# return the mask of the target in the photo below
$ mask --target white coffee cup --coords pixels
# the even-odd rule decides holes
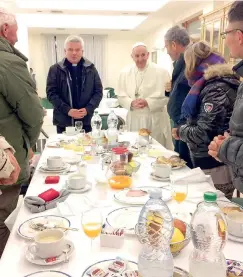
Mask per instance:
[[[58,156],[50,156],[52,157],[48,157],[47,160],[47,164],[48,168],[58,168],[62,166],[63,164],[63,162],[62,157]]]
[[[66,132],[67,134],[71,134],[75,133],[76,129],[75,127],[71,126],[67,127],[66,128]]]
[[[228,227],[228,232],[234,236],[235,236],[243,238],[243,212],[235,211],[233,211],[229,213],[226,218],[227,219]]]
[[[67,184],[68,182],[68,187],[72,189],[82,189],[86,186],[87,182],[86,176],[85,175],[77,174],[73,174],[69,176],[68,179]]]
[[[32,254],[44,259],[52,257],[56,257],[62,254],[63,250],[65,247],[66,242],[63,231],[56,229],[48,229],[41,232],[39,232],[35,235],[34,240],[35,242],[29,245],[28,248],[29,252],[33,253]]]
[[[163,164],[159,164],[154,162],[153,164],[152,162],[153,173],[154,175],[159,177],[162,178],[168,178],[170,176],[171,172],[171,166],[169,165]]]

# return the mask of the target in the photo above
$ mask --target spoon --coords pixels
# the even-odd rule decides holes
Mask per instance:
[[[70,250],[71,247],[68,243],[65,247],[67,248],[63,249],[63,251],[62,251],[65,255],[65,260],[64,261],[65,263],[69,262],[69,259],[68,254]]]

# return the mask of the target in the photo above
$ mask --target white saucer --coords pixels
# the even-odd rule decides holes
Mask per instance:
[[[39,265],[49,266],[50,265],[54,265],[65,261],[66,257],[66,253],[62,253],[60,256],[56,257],[56,260],[47,262],[49,261],[46,260],[48,259],[44,259],[37,256],[35,256],[31,253],[29,252],[28,247],[28,245],[25,254],[26,259],[31,263]],[[67,253],[67,259],[69,259],[72,254],[74,250],[74,244],[70,240],[66,240],[67,242],[66,246],[68,246],[70,247],[68,252]]]
[[[66,180],[65,187],[65,188],[68,192],[73,193],[83,193],[90,190],[92,187],[92,183],[88,181],[87,182],[84,188],[80,189],[72,189],[68,187],[68,184]]]
[[[242,237],[238,237],[228,233],[228,239],[232,241],[243,243],[243,238]]]
[[[57,168],[50,168],[52,169],[48,168],[49,167],[45,164],[43,164],[39,167],[39,171],[46,173],[61,173],[65,171],[70,169],[71,165],[66,163],[63,163],[65,164],[61,167]]]
[[[170,177],[166,177],[164,178],[157,176],[152,173],[150,174],[153,179],[159,181],[165,182],[170,181]]]
[[[67,136],[74,136],[80,133],[79,131],[76,131],[72,133],[66,133],[66,131],[65,131],[61,134],[63,134]]]

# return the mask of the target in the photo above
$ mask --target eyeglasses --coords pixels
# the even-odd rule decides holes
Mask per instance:
[[[241,31],[239,32],[243,33],[243,30],[237,29],[233,29],[231,30],[230,30],[220,33],[220,37],[221,35],[222,39],[225,39],[227,34],[231,33],[232,32]]]

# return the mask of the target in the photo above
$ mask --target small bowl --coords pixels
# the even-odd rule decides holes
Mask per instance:
[[[133,170],[132,166],[127,163],[116,161],[111,164],[110,168],[113,174],[119,176],[123,175],[124,176],[131,176],[133,172]]]
[[[238,237],[243,238],[243,213],[238,211],[233,211],[229,213],[228,213],[226,217],[226,218],[228,225],[228,232],[232,235]]]
[[[141,163],[137,161],[132,161],[128,163],[132,168],[134,174],[135,173],[139,170],[139,169],[141,165]]]
[[[181,224],[186,227],[186,230],[182,230],[182,228],[178,227],[181,225],[177,226],[174,227],[176,227],[183,233],[184,237],[185,237],[183,241],[172,243],[170,243],[170,249],[173,256],[174,257],[175,257],[189,244],[191,237],[190,230],[190,226],[185,222],[179,219],[176,219],[174,217],[174,221],[175,223],[175,219],[180,225]]]
[[[108,182],[111,188],[116,189],[122,189],[129,188],[131,186],[132,182],[132,178],[128,176],[117,175],[119,176],[114,176],[108,179]]]

